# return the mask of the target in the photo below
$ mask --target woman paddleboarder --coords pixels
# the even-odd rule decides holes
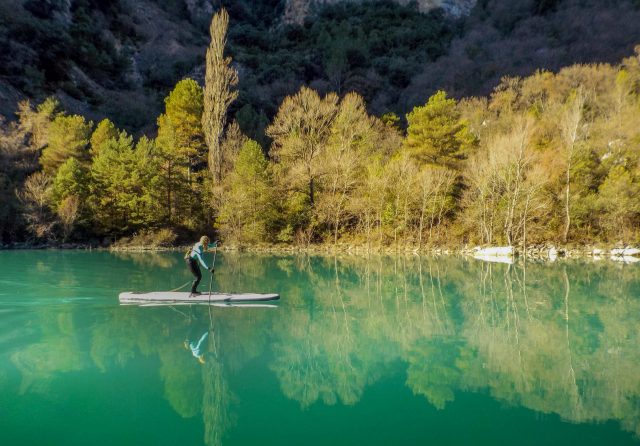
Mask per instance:
[[[185,255],[186,262],[194,278],[191,289],[191,296],[202,294],[196,290],[201,280],[202,276],[200,268],[198,264],[199,263],[213,274],[214,272],[214,266],[209,267],[204,259],[204,252],[217,248],[217,243],[210,244],[210,239],[206,236],[202,236],[199,242],[195,243],[192,248],[189,249]]]

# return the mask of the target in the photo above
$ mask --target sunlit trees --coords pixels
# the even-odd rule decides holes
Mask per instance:
[[[527,233],[527,224],[530,220],[532,212],[541,210],[543,206],[541,192],[545,179],[540,173],[537,153],[532,150],[530,137],[532,122],[530,118],[521,117],[515,121],[516,125],[509,133],[496,135],[472,157],[466,178],[468,189],[464,205],[466,222],[478,236],[478,242],[490,244],[500,241],[511,246],[517,242],[526,243]]]
[[[575,65],[555,73],[542,71],[526,78],[505,77],[489,97],[454,100],[441,90],[406,115],[406,127],[392,111],[378,118],[369,115],[364,99],[355,93],[323,95],[306,86],[284,100],[266,130],[265,145],[250,144],[251,149],[240,155],[249,140],[243,131],[255,133],[266,124],[265,116],[246,105],[226,122],[237,74],[223,55],[228,17],[221,11],[212,22],[212,38],[205,91],[192,79],[181,80],[167,96],[154,142],[142,138],[139,144],[149,149],[146,157],[155,174],[135,160],[135,141],[105,118],[95,128],[81,116],[65,114],[53,98],[34,108],[27,102],[20,104],[17,124],[2,123],[1,213],[6,223],[10,213],[46,216],[58,221],[49,232],[53,238],[83,222],[110,222],[108,227],[81,225],[89,231],[128,233],[136,230],[162,227],[186,233],[217,225],[225,236],[246,244],[262,240],[285,243],[365,244],[370,248],[392,244],[400,250],[464,243],[508,243],[520,248],[535,242],[635,242],[640,224],[633,198],[640,176],[638,108],[640,101],[640,63],[636,55],[618,65]],[[108,188],[118,197],[117,181],[140,183],[126,194],[138,189],[146,218],[123,218],[123,208],[109,207]],[[38,169],[38,162],[48,180],[48,212],[25,212],[38,207],[24,201],[25,179]],[[26,220],[21,220],[13,231],[9,238],[25,233]],[[255,209],[277,210],[276,216]],[[31,191],[44,181],[29,184]],[[91,166],[92,175],[80,174]]]
[[[306,193],[308,197],[310,205],[314,206],[315,194],[314,187],[317,180],[322,173],[321,156],[325,149],[331,132],[332,123],[337,111],[338,97],[332,93],[327,95],[323,98],[314,90],[304,87],[295,95],[285,98],[277,114],[272,123],[267,129],[267,135],[274,139],[270,155],[286,169],[293,186]]]
[[[141,228],[156,227],[162,215],[159,211],[162,204],[157,197],[160,190],[159,171],[159,157],[156,156],[154,143],[145,138],[141,139],[134,148],[132,138],[123,131],[117,140],[113,139],[103,146],[98,156],[95,157],[91,166],[91,194],[90,201],[96,226],[108,234],[127,234]]]
[[[60,104],[54,97],[48,97],[34,109],[29,101],[23,101],[18,104],[18,108],[17,115],[19,119],[20,130],[28,137],[32,146],[36,149],[41,149],[48,143],[49,137],[49,128],[59,111]]]
[[[319,221],[333,228],[333,243],[337,243],[340,229],[343,221],[347,219],[354,196],[354,192],[363,176],[365,163],[369,159],[374,150],[377,137],[373,121],[368,115],[363,99],[358,94],[350,93],[341,100],[335,117],[331,125],[330,134],[326,143],[326,148],[319,157],[323,170],[317,204]]]

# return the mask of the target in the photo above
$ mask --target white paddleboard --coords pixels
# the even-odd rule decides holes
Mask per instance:
[[[124,292],[119,294],[119,299],[120,303],[161,303],[199,303],[222,302],[242,302],[271,301],[280,299],[278,294],[234,293],[210,293],[203,293],[199,295],[191,296],[190,292],[172,292],[159,291],[146,293],[130,292]]]

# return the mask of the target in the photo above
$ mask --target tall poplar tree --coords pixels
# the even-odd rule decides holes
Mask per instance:
[[[233,89],[238,83],[238,73],[231,65],[231,58],[224,56],[229,19],[227,11],[223,8],[214,15],[210,27],[211,42],[206,54],[206,66],[204,96],[204,111],[202,117],[202,127],[204,131],[206,143],[209,151],[209,168],[215,180],[220,183],[222,177],[222,157],[221,142],[226,124],[226,116],[229,106],[238,97],[238,92]]]

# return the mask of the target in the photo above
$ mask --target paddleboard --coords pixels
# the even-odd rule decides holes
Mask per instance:
[[[228,308],[278,308],[278,305],[268,303],[234,302],[192,302],[162,302],[144,301],[142,302],[121,302],[121,305],[127,306],[150,307],[159,307],[170,306],[174,307],[181,306],[208,306]]]
[[[279,294],[233,293],[205,293],[193,296],[188,292],[175,292],[157,291],[144,293],[134,292],[124,292],[119,294],[119,299],[120,303],[156,303],[160,302],[175,303],[200,303],[223,302],[245,302],[268,301],[279,300]]]

